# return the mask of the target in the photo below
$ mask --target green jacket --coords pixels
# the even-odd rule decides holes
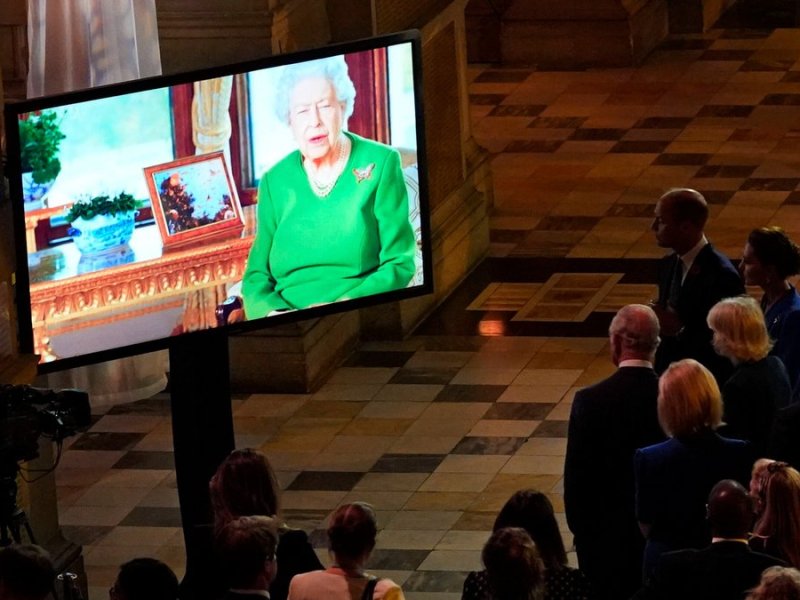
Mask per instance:
[[[244,274],[242,292],[246,317],[252,319],[267,316],[271,311],[305,308],[310,306],[366,296],[403,288],[408,284],[414,273],[415,238],[409,219],[408,199],[399,154],[388,146],[346,132],[352,143],[350,158],[335,186],[327,197],[320,198],[314,194],[302,165],[300,151],[294,151],[273,166],[261,179],[258,192],[257,231]]]

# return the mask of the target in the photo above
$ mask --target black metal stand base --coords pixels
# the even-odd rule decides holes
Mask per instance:
[[[194,336],[176,337],[170,347],[170,387],[174,452],[178,491],[187,557],[186,574],[181,584],[181,600],[200,599],[208,596],[211,574],[215,572],[212,543],[212,515],[208,483],[218,466],[234,447],[233,422],[231,408],[228,339],[224,332],[213,330]]]

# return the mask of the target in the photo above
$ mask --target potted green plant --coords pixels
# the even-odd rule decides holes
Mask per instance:
[[[137,201],[131,194],[121,192],[115,196],[99,195],[76,201],[64,216],[71,225],[68,231],[81,253],[86,254],[101,252],[128,243],[134,230]]]
[[[59,157],[60,144],[65,137],[60,126],[61,119],[55,111],[43,111],[36,113],[32,113],[27,119],[19,121],[19,128],[21,151],[21,170],[23,174],[23,195],[26,203],[42,202],[43,198],[60,172],[61,164]]]

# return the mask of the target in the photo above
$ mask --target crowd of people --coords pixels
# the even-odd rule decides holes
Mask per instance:
[[[617,369],[610,377],[577,392],[571,409],[564,474],[565,512],[574,540],[579,566],[589,580],[590,598],[599,600],[648,599],[800,598],[800,590],[790,592],[800,561],[800,435],[798,378],[800,301],[789,279],[800,272],[800,248],[778,227],[762,227],[750,233],[738,268],[704,236],[709,207],[699,191],[677,188],[666,193],[657,203],[652,228],[659,246],[673,251],[660,262],[657,298],[649,305],[629,305],[618,311],[609,329],[611,356]],[[745,293],[745,285],[763,291],[760,303]]]
[[[564,503],[567,523],[573,535],[579,568],[571,568],[550,498],[542,492],[526,488],[513,494],[499,513],[481,555],[484,570],[468,573],[463,586],[462,600],[800,600],[800,297],[788,279],[800,272],[800,250],[779,227],[756,228],[749,237],[738,269],[709,243],[704,233],[709,207],[695,190],[668,191],[657,203],[653,228],[658,244],[673,251],[662,260],[658,297],[650,305],[626,305],[614,316],[608,332],[614,374],[577,392],[571,407],[564,472]],[[367,503],[355,502],[338,507],[328,519],[327,534],[330,566],[324,567],[304,531],[282,521],[278,480],[267,457],[252,449],[234,450],[222,463],[209,483],[217,568],[207,575],[209,598],[292,600],[403,600],[403,590],[393,580],[374,576],[366,570],[379,531],[375,511]],[[0,599],[45,599],[52,589],[55,572],[45,552],[34,546],[13,545],[0,550]],[[124,564],[109,593],[112,600],[173,600],[179,596],[178,581],[165,564],[146,557]],[[761,304],[744,293],[746,285],[762,289]]]

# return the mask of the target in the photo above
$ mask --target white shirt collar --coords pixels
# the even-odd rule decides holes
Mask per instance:
[[[698,243],[691,249],[684,254],[679,256],[684,266],[683,271],[683,279],[684,279],[692,266],[697,256],[704,247],[709,243],[704,234]]]
[[[619,362],[618,366],[619,368],[626,367],[643,367],[652,369],[653,365],[650,361],[638,359],[627,359]]]

